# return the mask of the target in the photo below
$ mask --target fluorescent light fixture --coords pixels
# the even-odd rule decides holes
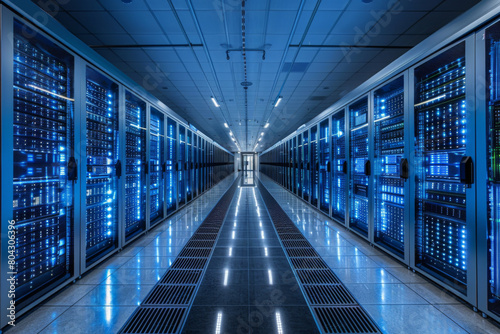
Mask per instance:
[[[229,128],[228,124],[225,122],[224,125],[226,128]]]
[[[264,136],[264,132],[261,132],[261,136]]]
[[[260,142],[262,138],[259,138],[258,141]]]
[[[270,124],[268,121],[264,126],[264,128],[268,128]]]
[[[297,130],[297,131],[307,126],[304,124],[302,124]]]
[[[278,107],[278,106],[283,98],[281,95],[277,100],[274,106],[275,108]]]
[[[217,316],[216,329],[215,333],[218,334],[222,333],[221,332],[221,328],[222,314],[220,311]]]
[[[211,99],[216,108],[220,107],[220,106],[217,101],[214,97],[211,97]]]
[[[230,129],[229,134],[232,136],[233,135],[232,131]]]

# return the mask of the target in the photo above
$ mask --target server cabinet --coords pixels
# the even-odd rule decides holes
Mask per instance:
[[[409,259],[407,248],[409,248],[408,238],[409,234],[409,213],[407,197],[409,193],[409,163],[405,146],[407,141],[405,135],[407,128],[405,124],[405,98],[405,75],[400,77],[384,85],[373,92],[373,99],[374,167],[374,177],[373,181],[374,193],[373,199],[374,203],[374,242],[407,263]]]
[[[292,157],[291,150],[291,140],[287,140],[286,160],[284,164],[285,168],[287,171],[287,182],[286,180],[288,190],[291,191],[292,187],[291,177],[292,173],[291,162]]]
[[[213,145],[212,143],[208,143],[208,157],[207,155],[208,161],[208,165],[207,172],[209,188],[211,188],[213,185],[214,178],[213,171],[213,153],[214,155],[213,149]]]
[[[477,175],[486,175],[487,178],[477,178],[477,225],[478,234],[477,238],[478,252],[478,305],[481,310],[500,321],[500,157],[500,63],[500,22],[496,22],[484,30],[479,32],[476,39],[479,47],[477,56],[478,64],[478,78],[485,78],[477,83],[476,95],[478,99],[477,104],[477,139],[476,148],[478,148],[477,163],[478,170]]]
[[[198,188],[199,176],[199,165],[198,167],[199,156],[198,149],[199,151],[198,144],[198,136],[195,134],[193,134],[193,163],[194,167],[193,172],[193,196],[194,198],[198,196],[198,192],[199,186]]]
[[[289,186],[288,188],[291,192],[295,193],[295,138],[293,138],[289,140],[288,145],[288,167],[290,171],[290,173],[288,181]]]
[[[90,265],[118,247],[119,239],[118,223],[119,219],[118,208],[121,197],[118,190],[118,180],[121,175],[121,162],[119,158],[119,123],[118,94],[119,88],[117,84],[96,70],[86,67],[86,76],[85,111],[86,145],[85,192],[86,190],[85,208],[82,212],[81,221],[86,221],[82,235],[85,239],[81,241],[85,246],[85,268]]]
[[[166,200],[167,212],[167,216],[174,212],[177,208],[177,174],[176,170],[177,152],[177,123],[168,117],[167,122],[167,140],[166,163],[166,171],[167,191]]]
[[[303,186],[305,170],[303,154],[303,137],[300,133],[297,137],[297,142],[298,146],[297,151],[298,164],[297,185],[297,195],[302,198],[303,196]]]
[[[319,127],[320,131],[319,142],[319,180],[320,204],[319,206],[322,211],[330,216],[330,190],[331,192],[330,183],[331,164],[330,145],[330,129],[329,118],[320,123]]]
[[[371,163],[369,159],[369,126],[368,97],[363,97],[349,106],[350,143],[350,190],[349,195],[350,199],[349,216],[349,227],[364,237],[369,239],[369,208],[370,204],[369,195],[369,183],[371,172]]]
[[[178,162],[177,166],[178,182],[178,203],[180,207],[186,203],[186,196],[187,184],[186,175],[188,172],[186,164],[186,131],[185,126],[179,125],[179,135]]]
[[[297,173],[298,169],[297,162],[297,137],[292,137],[294,138],[290,139],[291,145],[291,153],[290,153],[292,157],[290,161],[292,165],[292,173],[291,178],[292,176],[291,183],[291,187],[290,191],[291,191],[295,194],[297,194]]]
[[[138,97],[127,91],[125,94],[125,117],[126,123],[125,127],[126,143],[126,157],[125,176],[126,182],[125,187],[126,191],[125,198],[125,238],[127,241],[146,229],[146,190],[147,192],[146,177],[148,165],[146,154],[147,133],[146,122],[146,103]]]
[[[164,137],[165,139],[165,118],[164,114],[154,108],[150,107],[150,114],[149,153],[150,151],[149,159],[150,163],[149,168],[149,186],[150,226],[154,225],[160,221],[165,217],[164,209],[165,203],[165,175],[166,171]]]
[[[75,272],[74,243],[75,225],[74,195],[77,175],[74,147],[74,57],[49,39],[18,20],[3,16],[2,31],[9,43],[3,43],[1,47],[8,46],[8,50],[2,49],[2,217],[4,226],[8,226],[9,240],[15,240],[15,250],[3,253],[4,273],[15,276],[15,304],[18,312],[35,300],[74,276]],[[15,263],[6,264],[8,255]],[[6,290],[2,300],[8,300]],[[7,227],[3,230],[7,236]]]
[[[310,200],[310,177],[311,177],[310,173],[311,171],[309,149],[309,134],[307,129],[302,135],[303,143],[303,150],[304,170],[302,182],[303,198],[306,202]]]
[[[205,192],[206,190],[206,168],[207,170],[206,163],[206,140],[202,138],[200,138],[201,142],[200,146],[201,154],[200,167],[201,165],[201,178],[200,176],[201,184],[201,192]]]
[[[187,129],[186,132],[187,132],[186,149],[185,175],[186,181],[186,198],[188,202],[192,200],[193,190],[193,135],[191,130]]]
[[[473,96],[474,60],[473,39],[469,38],[444,51],[414,68],[414,100],[413,117],[415,126],[414,141],[415,190],[414,225],[414,261],[417,269],[438,282],[447,286],[471,303],[475,303],[475,286],[476,266],[474,254],[475,246],[475,187],[473,183],[472,167],[474,150],[474,111]]]
[[[310,130],[310,150],[311,158],[310,156],[311,176],[311,203],[314,207],[318,207],[319,189],[319,161],[318,138],[318,128],[315,124]]]
[[[331,216],[341,223],[346,224],[346,198],[348,191],[347,175],[348,169],[346,143],[346,132],[345,109],[341,109],[332,116],[331,134],[332,150],[332,161],[333,165],[332,174],[332,211]]]

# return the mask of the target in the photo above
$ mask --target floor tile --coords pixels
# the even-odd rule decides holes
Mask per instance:
[[[90,291],[96,287],[96,285],[91,285],[83,284],[79,285],[77,284],[73,284],[68,286],[58,293],[56,294],[45,302],[44,303],[45,306],[71,306],[81,299],[83,297]]]
[[[450,318],[456,322],[463,328],[470,333],[479,334],[496,334],[500,333],[500,326],[496,326],[489,320],[482,317],[480,313],[477,313],[472,310],[471,307],[461,304],[457,304],[453,305],[437,305],[436,307],[442,312]]]
[[[102,283],[105,284],[155,284],[163,275],[166,269],[136,269],[122,268],[124,269],[119,269],[106,278]]]
[[[433,306],[429,305],[366,305],[365,308],[376,322],[384,333],[427,334],[466,334],[467,332]]]
[[[60,333],[83,334],[96,334],[117,333],[135,309],[135,307],[113,307],[109,306],[103,307],[96,306],[92,307],[75,306],[70,308],[44,329],[41,333],[46,334]]]
[[[443,288],[441,288],[431,283],[421,283],[419,284],[407,284],[408,287],[417,293],[423,298],[432,304],[457,304],[461,303],[459,298],[452,295],[452,293],[448,292]]]
[[[413,272],[413,271],[403,267],[389,267],[391,268],[386,268],[387,271],[394,276],[404,283],[429,283],[426,279],[422,277],[418,274]]]
[[[143,284],[135,285],[107,285],[103,284],[97,286],[80,299],[77,303],[77,306],[138,306],[153,287],[154,285]]]
[[[53,321],[68,309],[67,307],[59,306],[41,306],[32,311],[18,319],[15,323],[15,327],[7,326],[5,333],[14,334],[18,334],[37,333]]]
[[[354,269],[340,268],[336,268],[334,271],[335,273],[344,284],[351,283],[384,283],[388,284],[401,283],[398,279],[383,268],[362,268]]]
[[[417,304],[427,304],[429,303],[412,290],[403,284],[384,284],[374,283],[356,284],[350,283],[345,285],[351,292],[361,305],[378,304],[404,304],[408,305]]]

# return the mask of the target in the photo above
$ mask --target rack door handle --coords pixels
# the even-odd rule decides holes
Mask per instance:
[[[326,168],[328,173],[332,172],[331,171],[331,163],[332,162],[328,161],[326,166],[328,167]]]
[[[122,164],[120,160],[117,160],[116,164],[115,162],[115,173],[118,178],[120,178],[122,174]]]
[[[404,159],[401,160],[400,165],[400,178],[406,179],[404,180],[406,181],[409,177],[409,164],[408,160],[404,158]]]
[[[364,166],[364,173],[366,176],[370,176],[371,174],[371,164],[370,160],[366,160]]]
[[[344,160],[342,166],[342,172],[345,174],[349,173],[348,172],[348,164],[346,160]]]
[[[474,169],[472,157],[468,156],[464,156],[461,160],[460,165],[460,182],[466,184],[469,188],[474,182]]]
[[[67,170],[68,180],[75,181],[78,179],[78,170],[77,161],[74,157],[70,157],[68,161],[67,168]]]

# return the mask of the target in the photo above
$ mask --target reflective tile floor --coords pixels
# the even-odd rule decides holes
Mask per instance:
[[[422,334],[463,333],[500,333],[500,328],[494,325],[450,294],[431,283],[420,275],[414,273],[376,248],[370,247],[368,243],[312,208],[303,201],[261,173],[260,179],[266,187],[319,253],[360,303],[368,312],[384,333],[418,333]]]
[[[187,320],[184,333],[313,333],[317,330],[276,236],[257,188],[243,187],[237,190],[205,276]],[[261,174],[262,182],[338,276],[385,333],[500,333],[500,329],[471,310],[458,299],[411,271],[321,214],[289,192]],[[167,269],[189,238],[235,178],[231,177],[220,183],[178,213],[108,260],[37,308],[18,322],[16,327],[6,331],[10,333],[116,333]]]

